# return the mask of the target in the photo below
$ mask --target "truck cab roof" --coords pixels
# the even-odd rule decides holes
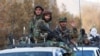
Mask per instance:
[[[61,51],[66,52],[63,48],[55,47],[30,47],[32,48],[28,47],[23,47],[25,48],[15,48],[2,50],[1,49],[0,54],[2,53],[6,53],[19,52],[27,52],[34,51],[39,52],[37,51],[46,52],[50,52],[57,51]]]

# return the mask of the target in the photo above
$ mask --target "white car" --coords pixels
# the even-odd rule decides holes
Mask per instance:
[[[63,56],[64,52],[65,53],[67,52],[63,49],[58,47],[25,47],[23,48],[15,48],[2,50],[0,52],[0,56]]]
[[[76,56],[100,56],[100,51],[98,47],[78,47],[78,50],[74,49],[75,53],[73,54]]]

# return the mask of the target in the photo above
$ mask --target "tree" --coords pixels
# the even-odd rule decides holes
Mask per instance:
[[[7,45],[7,37],[10,32],[13,32],[13,34],[16,38],[17,41],[21,35],[22,37],[23,30],[23,26],[25,26],[27,30],[26,33],[28,33],[28,24],[33,14],[32,0],[24,0],[23,3],[16,2],[18,1],[16,0],[10,0],[10,2],[7,0],[0,0],[0,27],[1,25],[0,30],[0,37],[2,40],[2,42],[0,42],[0,46],[4,46]]]
[[[47,0],[42,0],[44,1],[40,0],[34,0],[34,6],[40,5],[41,6],[45,9],[49,9],[49,1]]]
[[[1,49],[5,48],[6,40],[7,33],[8,31],[7,30],[9,29],[9,25],[11,25],[7,22],[8,20],[7,10],[9,6],[7,5],[10,4],[5,1],[7,0],[0,0],[0,42],[1,40],[0,45],[0,49]],[[7,26],[7,27],[6,28],[6,26]]]
[[[53,16],[52,23],[53,23],[52,28],[54,29],[58,23],[59,15],[59,11],[57,7],[58,6],[52,6],[52,18]]]
[[[81,22],[79,17],[77,15],[74,19],[74,20],[76,24],[76,26],[79,30],[81,27]]]
[[[66,5],[64,4],[62,4],[62,12],[60,13],[60,17],[67,17],[67,22],[68,22],[67,26],[70,28],[71,27],[70,22],[72,21],[73,17],[68,11],[67,12]]]
[[[84,6],[82,12],[82,24],[83,26],[82,27],[86,29],[87,33],[89,33],[89,31],[91,28],[92,27],[95,25],[95,26],[98,30],[98,32],[100,32],[99,28],[100,30],[100,22],[99,24],[100,19],[99,18],[100,12],[97,6],[96,8],[96,5],[93,5],[91,6]]]

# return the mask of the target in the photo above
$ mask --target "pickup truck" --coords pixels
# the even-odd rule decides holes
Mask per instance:
[[[14,48],[2,50],[0,50],[0,56],[63,56],[64,52],[65,54],[66,52],[67,51],[62,48],[58,47],[25,47],[21,48]]]

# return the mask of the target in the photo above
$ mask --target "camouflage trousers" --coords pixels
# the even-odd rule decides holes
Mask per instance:
[[[64,48],[68,53],[71,53],[72,52],[72,48],[71,48],[66,44],[63,42],[51,41],[47,41],[47,44],[51,46]]]

